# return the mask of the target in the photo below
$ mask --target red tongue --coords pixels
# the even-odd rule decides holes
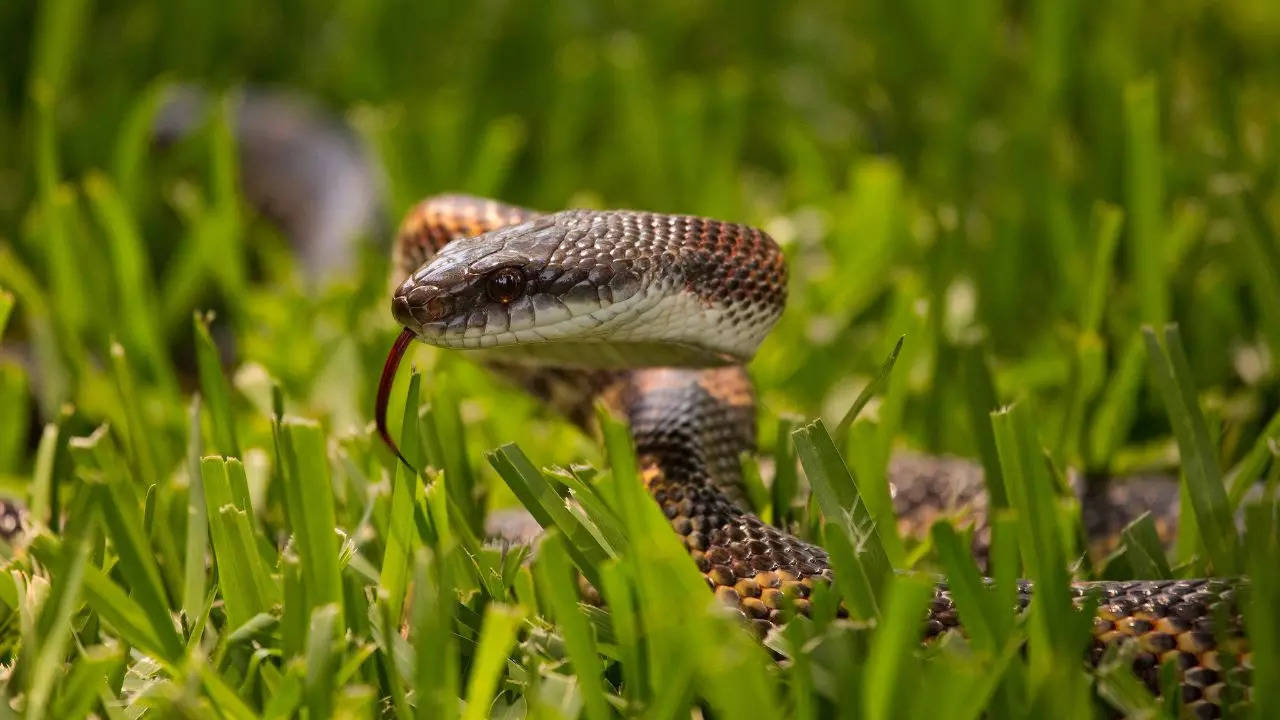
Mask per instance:
[[[387,429],[386,418],[390,393],[398,366],[414,336],[414,332],[406,327],[397,337],[386,359],[379,382],[376,400],[375,419],[378,433],[383,441],[410,470],[417,474],[417,470],[403,455]]]

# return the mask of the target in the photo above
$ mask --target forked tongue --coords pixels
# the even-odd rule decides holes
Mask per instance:
[[[376,428],[381,439],[410,470],[417,474],[417,470],[403,455],[387,429],[386,418],[390,393],[397,369],[414,335],[412,330],[405,328],[397,337],[386,359],[379,382],[376,399],[375,416]]]

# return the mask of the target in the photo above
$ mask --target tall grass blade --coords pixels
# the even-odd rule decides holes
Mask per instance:
[[[774,476],[770,490],[774,525],[781,528],[789,527],[794,515],[792,507],[798,488],[798,475],[796,467],[797,460],[791,436],[792,431],[796,422],[794,418],[781,417],[777,420],[773,454]]]
[[[233,499],[230,478],[232,464],[239,465],[237,460],[227,460],[217,457],[207,457],[202,460],[201,469],[206,511],[220,586],[229,623],[234,628],[249,622],[257,615],[267,611],[278,595],[248,530],[246,512],[238,508]]]
[[[13,308],[15,303],[14,295],[0,286],[0,338],[3,338],[4,332],[6,328]]]
[[[562,633],[585,704],[587,717],[591,720],[604,720],[611,716],[603,685],[603,669],[589,624],[579,608],[576,585],[563,539],[552,533],[541,541],[535,570],[542,596],[548,598],[554,618]]]
[[[398,618],[403,608],[412,546],[414,541],[413,512],[417,475],[397,461],[393,471],[393,484],[386,542],[378,584],[386,591],[394,615]],[[400,452],[416,467],[421,466],[422,460],[418,422],[418,407],[421,376],[415,372],[411,375],[401,427]],[[304,498],[296,497],[298,503],[306,502]]]
[[[863,707],[867,718],[880,719],[894,717],[895,709],[905,705],[914,691],[911,673],[918,664],[916,660],[920,629],[920,621],[934,585],[923,578],[912,576],[899,576],[893,580],[886,594],[886,605],[882,622],[872,640],[863,679]]]
[[[90,565],[84,570],[84,596],[88,605],[97,613],[129,644],[145,651],[163,661],[176,662],[180,656],[181,646],[176,644],[171,646],[158,635],[147,611],[109,578],[102,570]],[[54,565],[63,551],[63,543],[49,533],[36,537],[31,546],[32,554],[45,564]]]
[[[1253,718],[1275,717],[1280,711],[1280,685],[1260,679],[1280,677],[1280,620],[1274,610],[1280,606],[1280,577],[1274,570],[1280,566],[1280,506],[1273,497],[1269,502],[1250,505],[1245,508],[1246,529],[1245,540],[1246,570],[1250,579],[1250,588],[1244,612],[1252,654],[1254,684],[1253,689]]]
[[[125,660],[123,648],[97,645],[83,649],[72,665],[50,708],[50,716],[66,720],[80,720],[88,715],[94,704],[98,702],[99,692],[106,688],[106,679],[122,669]]]
[[[185,468],[188,480],[186,518],[187,523],[183,567],[184,574],[182,604],[183,613],[188,623],[193,622],[198,615],[206,594],[206,565],[209,527],[201,465],[202,448],[200,418],[200,395],[194,395],[190,404],[188,415],[188,438]]]
[[[881,541],[876,523],[861,499],[858,488],[820,420],[816,420],[794,431],[793,437],[799,457],[827,522],[826,542],[833,543],[833,527],[845,536],[843,541],[836,539],[853,557],[837,549],[833,562],[843,559],[835,568],[837,579],[842,573],[851,578],[865,578],[866,587],[858,596],[880,598],[892,571],[888,556]],[[857,567],[841,566],[853,559]]]
[[[1036,589],[1030,606],[1030,684],[1032,701],[1036,706],[1059,707],[1069,713],[1081,708],[1086,698],[1086,688],[1076,660],[1084,650],[1083,641],[1088,620],[1074,610],[1071,603],[1063,535],[1051,479],[1028,418],[1021,406],[1015,405],[991,414],[1003,474],[1012,507],[1017,512],[1017,535],[1024,566]]]
[[[302,563],[302,576],[309,605],[314,608],[332,604],[342,611],[342,593],[339,566],[339,540],[336,533],[337,523],[324,436],[319,425],[309,421],[289,419],[284,422],[282,431],[283,445],[287,471],[283,481],[293,487],[286,488],[286,496],[293,501],[289,508],[290,526],[294,534],[295,546]]]
[[[448,589],[453,586],[445,563],[439,562],[428,549],[423,548],[417,553],[414,566],[413,637],[416,656],[414,681],[416,710],[418,720],[436,719],[447,720],[458,716],[459,675],[457,638],[453,632],[453,599]]]
[[[232,410],[230,389],[223,372],[217,349],[209,330],[210,318],[197,313],[192,320],[196,339],[196,357],[201,389],[211,420],[215,448],[222,456],[240,456],[235,420],[232,416]]]
[[[462,716],[463,720],[481,720],[489,716],[489,709],[507,660],[507,656],[515,641],[517,628],[524,618],[518,608],[493,603],[486,608],[466,689],[466,705]]]
[[[1214,572],[1227,575],[1240,572],[1239,539],[1230,511],[1215,448],[1211,444],[1207,425],[1201,412],[1176,326],[1165,328],[1165,343],[1162,347],[1153,329],[1147,328],[1143,331],[1154,381],[1162,397],[1177,439],[1183,467],[1183,476],[1200,535]]]
[[[1159,133],[1159,111],[1156,84],[1152,77],[1129,83],[1124,92],[1124,110],[1126,150],[1125,175],[1126,204],[1131,224],[1129,233],[1130,267],[1135,275],[1134,279],[1141,322],[1159,325],[1168,319],[1168,293],[1164,277],[1166,266],[1162,241],[1164,222],[1164,179],[1161,167],[1161,145]]]
[[[859,414],[874,395],[887,381],[901,351],[906,335],[901,335],[888,356],[882,363],[875,376],[862,390],[836,426],[835,437],[843,437]]]
[[[338,641],[339,624],[342,612],[339,606],[332,604],[321,604],[312,611],[306,651],[306,673],[303,685],[303,699],[310,716],[316,718],[329,717],[332,713],[334,696],[336,688],[333,682],[338,658],[336,653]]]
[[[48,628],[36,645],[26,650],[33,655],[33,665],[26,674],[29,684],[27,691],[27,718],[38,718],[43,716],[54,688],[62,673],[62,660],[72,636],[72,617],[78,605],[89,555],[90,539],[83,529],[69,537],[69,543],[63,546],[63,554],[56,566],[53,590],[44,608],[41,624]]]
[[[1175,577],[1165,555],[1164,549],[1150,512],[1145,512],[1123,529],[1122,534],[1126,557],[1135,577],[1149,579],[1162,579]]]

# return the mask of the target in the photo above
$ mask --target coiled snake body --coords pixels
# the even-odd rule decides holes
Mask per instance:
[[[754,449],[754,396],[743,366],[783,310],[787,266],[770,236],[754,228],[702,218],[629,211],[569,211],[546,215],[493,201],[463,196],[438,196],[420,203],[401,225],[395,259],[404,280],[395,291],[391,310],[404,329],[388,364],[389,374],[410,338],[471,353],[585,426],[594,400],[602,399],[630,422],[645,482],[718,598],[738,608],[749,622],[764,630],[782,620],[782,597],[793,596],[797,612],[806,613],[813,584],[831,581],[827,552],[765,523],[743,508],[738,453]],[[1136,640],[1140,646],[1133,666],[1154,691],[1162,663],[1173,658],[1183,670],[1180,688],[1187,711],[1216,717],[1224,689],[1223,665],[1247,676],[1251,663],[1235,602],[1236,584],[1223,579],[1198,580],[1077,583],[1071,589],[1078,602],[1091,592],[1100,594],[1091,658],[1095,663],[1109,644]],[[946,585],[937,586],[924,633],[936,636],[959,623]],[[1018,599],[1025,605],[1032,590],[1021,582]],[[1214,616],[1227,617],[1228,627],[1214,627]]]

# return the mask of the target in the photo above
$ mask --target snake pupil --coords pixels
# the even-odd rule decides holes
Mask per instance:
[[[497,270],[489,276],[486,287],[488,295],[493,301],[506,304],[511,302],[522,294],[525,284],[525,280],[522,272],[515,268],[508,267]]]

